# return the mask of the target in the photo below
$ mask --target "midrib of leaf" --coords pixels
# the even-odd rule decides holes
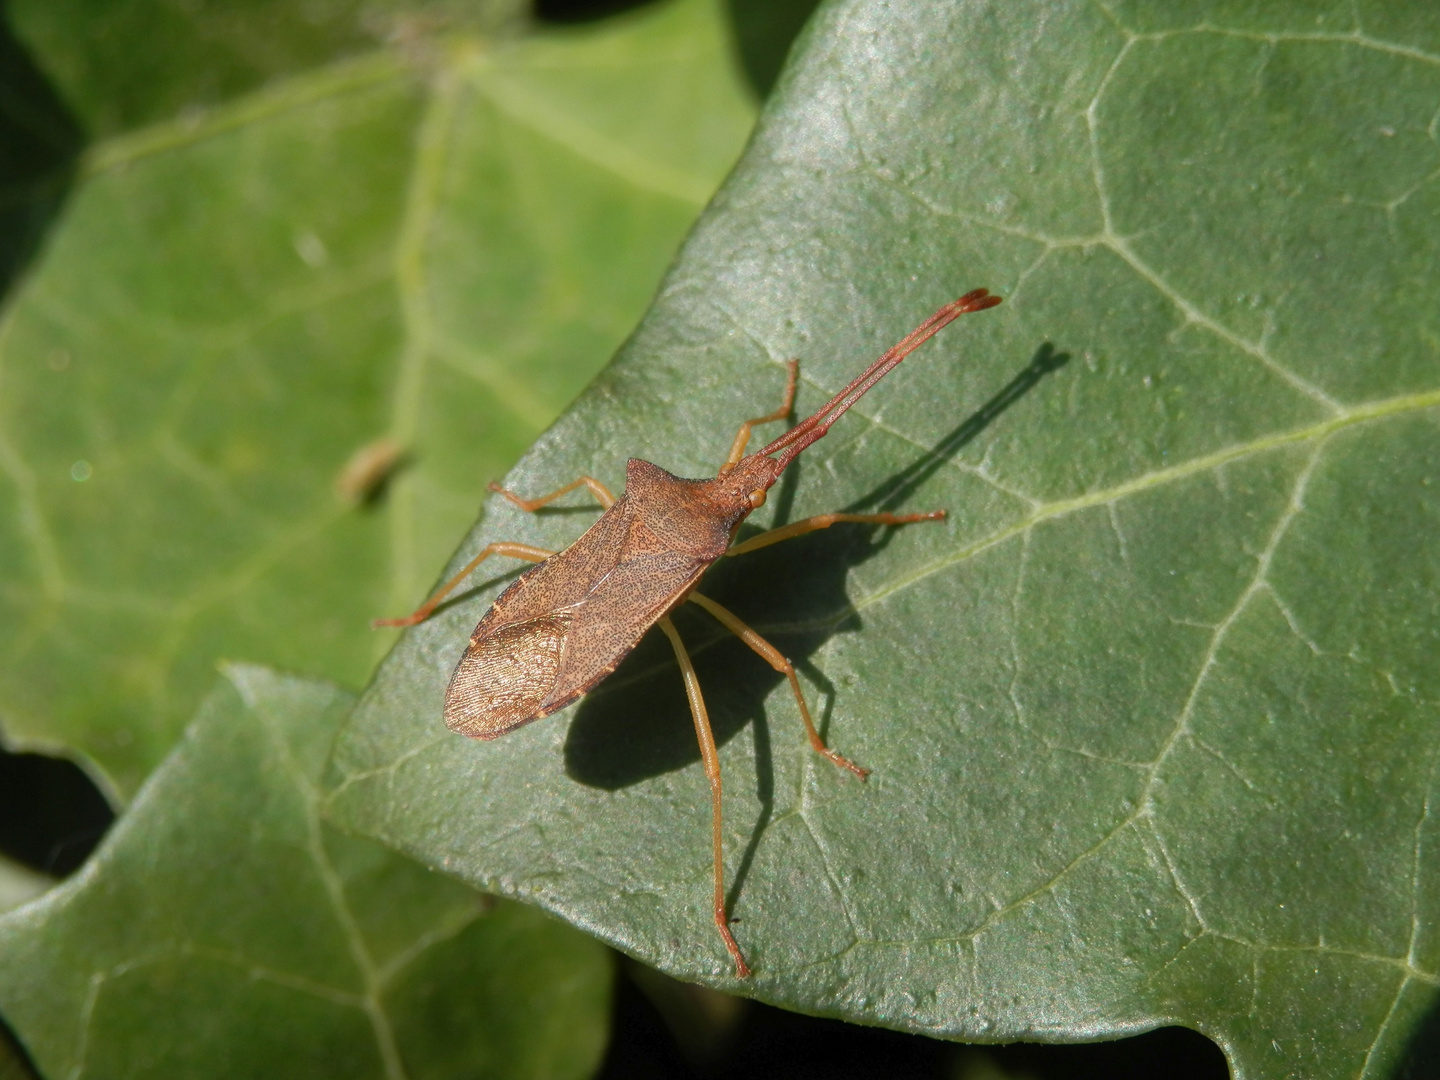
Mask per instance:
[[[1038,525],[1089,509],[1110,506],[1124,499],[1267,452],[1312,441],[1322,443],[1340,430],[1440,406],[1440,390],[1404,395],[1358,406],[1325,421],[1233,445],[1162,470],[1155,470],[1112,486],[1068,499],[1045,502],[997,483],[984,473],[950,460],[947,464],[981,478],[1001,492],[1032,504],[1027,515],[938,559],[917,568],[913,573],[872,589],[860,599],[817,618],[800,620],[753,620],[755,629],[771,634],[810,634],[824,632],[932,577],[1011,540],[1028,536]],[[590,693],[592,697],[618,691],[670,668],[669,661],[662,660],[652,665],[636,665],[620,676],[612,676]],[[386,766],[347,775],[331,796],[358,780],[389,771],[434,744],[427,742],[415,747]],[[872,426],[927,452],[930,448],[872,416],[862,416]],[[728,638],[719,634],[686,645],[691,655],[700,655]],[[1149,769],[1154,762],[1120,762]],[[826,396],[832,391],[820,388]]]
[[[861,611],[939,572],[1027,532],[1043,522],[1095,507],[1101,506],[1272,450],[1311,441],[1323,441],[1342,429],[1440,406],[1440,389],[1417,394],[1404,395],[1354,407],[1320,423],[1270,435],[1245,443],[1237,444],[1171,467],[1146,473],[1115,486],[1068,499],[1038,504],[1028,516],[921,568],[914,573],[873,591],[835,616],[837,620]],[[810,624],[795,624],[795,630],[819,628]]]
[[[403,337],[396,375],[390,434],[400,447],[411,445],[417,430],[427,364],[432,348],[432,333],[424,264],[425,246],[438,201],[461,81],[452,55],[451,63],[441,68],[430,80],[429,95],[418,129],[414,156],[394,259],[394,273],[402,313]],[[413,482],[400,476],[387,503],[391,545],[390,606],[399,611],[414,595],[416,509]]]
[[[238,691],[260,720],[285,773],[300,794],[304,803],[307,852],[323,884],[326,895],[363,983],[361,1006],[371,1025],[388,1080],[406,1080],[405,1069],[397,1047],[393,1027],[381,1001],[382,981],[348,904],[343,883],[325,851],[318,809],[320,796],[291,752],[290,745],[262,703],[255,700],[244,679],[232,677]]]

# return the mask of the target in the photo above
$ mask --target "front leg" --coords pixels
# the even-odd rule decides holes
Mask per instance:
[[[719,470],[719,475],[723,475],[733,469],[743,456],[749,441],[753,427],[760,424],[788,418],[793,408],[798,376],[798,359],[793,359],[787,362],[788,375],[786,387],[780,407],[770,413],[744,421],[736,434],[726,461]]]
[[[811,746],[816,752],[838,766],[847,769],[863,781],[869,774],[869,770],[861,767],[826,746],[813,721],[792,662],[770,643],[726,608],[697,592],[692,592],[688,599],[710,613],[778,672],[787,678],[796,700],[801,718]]]
[[[515,542],[499,542],[488,545],[458,573],[448,581],[419,608],[409,616],[389,619],[377,619],[372,622],[372,628],[395,627],[409,627],[425,620],[455,588],[459,586],[478,565],[492,555],[501,555],[538,563],[553,555],[553,551]]]
[[[596,479],[587,475],[583,475],[574,481],[554,491],[536,498],[527,500],[493,481],[489,483],[488,489],[503,496],[514,505],[527,512],[534,512],[558,498],[582,486],[587,487],[604,509],[609,509],[616,501],[611,491],[602,483]]]

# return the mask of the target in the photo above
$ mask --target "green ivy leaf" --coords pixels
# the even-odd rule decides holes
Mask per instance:
[[[32,904],[0,919],[0,1008],[44,1074],[53,1077],[447,1077],[452,1076],[585,1077],[594,1069],[605,1040],[611,968],[604,947],[530,909],[487,898],[368,842],[340,834],[320,820],[317,787],[330,738],[354,699],[328,684],[283,677],[258,667],[234,666],[208,698],[183,742],[155,773],[83,872]]]
[[[370,619],[406,611],[473,518],[486,482],[502,474],[631,330],[683,233],[733,160],[753,118],[716,2],[686,0],[603,25],[494,45],[469,37],[418,40],[290,77],[201,117],[138,130],[95,145],[49,249],[0,324],[0,604],[0,712],[8,739],[79,751],[126,794],[168,750],[210,682],[217,656],[243,657],[360,686],[395,635],[371,632]],[[336,494],[347,460],[383,439],[404,452],[385,498],[372,508]]]
[[[474,622],[508,579],[505,566],[399,644],[337,742],[334,811],[351,824],[468,880],[543,905],[664,970],[809,1011],[971,1040],[1092,1039],[1178,1022],[1215,1037],[1241,1077],[1386,1075],[1405,1052],[1440,983],[1440,864],[1433,816],[1440,633],[1440,227],[1440,29],[1421,4],[1184,4],[904,5],[848,0],[822,9],[793,55],[749,152],[696,230],[634,340],[508,480],[520,492],[543,492],[585,471],[619,487],[628,453],[688,476],[712,475],[738,423],[777,402],[786,356],[802,356],[802,416],[942,302],[977,285],[1005,294],[1007,304],[952,326],[880,385],[805,458],[756,519],[768,524],[841,507],[951,510],[948,522],[882,533],[840,528],[726,562],[701,586],[793,656],[832,745],[875,771],[863,786],[807,750],[785,682],[691,607],[680,613],[723,750],[728,889],[755,981],[738,985],[709,918],[709,805],[680,682],[663,640],[647,644],[579,707],[488,744],[449,735],[440,720],[442,692]],[[565,545],[589,517],[521,514],[494,502],[451,566],[494,539]]]

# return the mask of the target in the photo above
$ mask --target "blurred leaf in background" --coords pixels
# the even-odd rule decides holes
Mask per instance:
[[[171,745],[225,656],[270,663],[359,686],[392,637],[371,632],[369,619],[413,608],[476,511],[485,482],[503,472],[629,333],[684,232],[738,153],[755,108],[733,60],[719,0],[679,0],[591,27],[482,37],[444,5],[270,4],[242,15],[221,4],[199,5],[183,16],[165,5],[14,4],[11,16],[74,112],[103,137],[87,149],[72,193],[41,258],[7,307],[0,328],[0,548],[10,553],[0,565],[0,724],[12,744],[59,748],[86,758],[121,796],[129,794]],[[401,452],[384,496],[371,511],[336,493],[346,462],[384,438]],[[479,25],[506,23],[504,4],[475,10]]]
[[[526,29],[528,9],[524,0],[249,0],[242,5],[224,0],[189,0],[182,4],[137,0],[123,4],[100,0],[8,0],[7,17],[90,136],[109,137],[185,114],[198,121],[199,112],[262,87],[382,47],[442,34],[512,36]]]
[[[611,966],[603,946],[531,909],[485,897],[368,842],[343,836],[321,822],[316,788],[334,727],[352,698],[328,684],[281,677],[259,667],[235,666],[207,700],[186,737],[148,783],[82,874],[0,921],[0,1009],[46,1076],[363,1077],[586,1077],[593,1071],[605,1042]]]
[[[337,741],[332,812],[351,825],[475,884],[545,906],[665,971],[810,1012],[976,1041],[1089,1039],[1181,1022],[1216,1039],[1239,1077],[1395,1075],[1436,1030],[1440,958],[1440,857],[1433,814],[1440,731],[1440,263],[1440,27],[1429,4],[1182,4],[908,5],[842,0],[808,24],[744,159],[697,226],[636,336],[506,481],[516,491],[544,492],[585,471],[619,487],[629,454],[688,476],[712,475],[738,423],[778,400],[785,357],[802,356],[801,416],[945,300],[983,284],[1008,303],[949,329],[868,396],[771,496],[760,526],[838,508],[950,509],[948,523],[879,534],[839,528],[726,563],[702,586],[794,657],[833,746],[875,770],[863,787],[809,752],[786,683],[696,611],[680,612],[723,749],[730,901],[757,977],[739,986],[709,918],[709,805],[681,684],[664,640],[645,646],[578,707],[490,743],[455,738],[441,724],[441,696],[471,627],[506,581],[492,580],[401,640]],[[494,539],[564,546],[592,517],[523,514],[494,500],[452,565]]]

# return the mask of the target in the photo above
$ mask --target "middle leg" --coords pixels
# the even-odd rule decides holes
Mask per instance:
[[[847,769],[864,781],[870,772],[826,746],[814,724],[792,663],[772,645],[726,608],[697,592],[691,592],[688,599],[706,610],[772,666],[774,670],[786,676],[794,694],[810,745],[818,753],[840,767]]]

